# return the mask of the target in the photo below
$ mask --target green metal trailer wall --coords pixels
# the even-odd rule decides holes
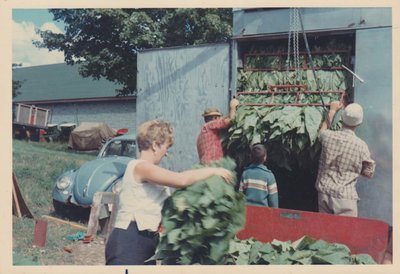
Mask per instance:
[[[357,83],[355,87],[355,101],[361,104],[364,108],[364,122],[357,132],[368,144],[373,157],[376,162],[376,172],[373,179],[369,180],[361,177],[357,186],[360,197],[359,208],[361,216],[380,218],[392,224],[392,183],[393,179],[392,172],[392,74],[392,28],[387,28],[365,29],[356,31],[356,44],[355,71],[366,81],[363,83]]]
[[[380,219],[392,224],[392,176],[393,172],[392,165],[392,13],[391,8],[302,8],[301,10],[304,28],[307,33],[336,34],[356,33],[355,44],[354,71],[365,80],[364,84],[356,80],[354,84],[355,95],[354,100],[364,106],[365,123],[357,129],[357,134],[366,141],[377,164],[375,177],[371,180],[360,178],[357,188],[360,194],[359,209],[359,216]],[[241,41],[251,41],[251,39],[268,39],[268,37],[285,36],[289,30],[289,16],[290,10],[286,8],[277,9],[238,9],[234,11],[234,44],[233,48],[237,53],[240,49]]]
[[[391,12],[391,8],[301,8],[304,29],[308,32],[361,29],[364,28],[390,27],[392,25]],[[233,36],[237,38],[244,36],[248,37],[283,33],[287,33],[289,29],[289,19],[290,9],[285,8],[275,9],[239,9],[234,11]]]

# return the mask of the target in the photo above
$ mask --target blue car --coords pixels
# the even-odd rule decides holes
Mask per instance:
[[[105,143],[101,149],[96,159],[88,162],[77,169],[68,171],[59,176],[53,189],[52,195],[54,208],[57,214],[62,215],[68,215],[73,208],[89,208],[93,201],[94,194],[97,192],[110,192],[119,193],[123,175],[129,161],[136,158],[136,145],[135,136],[127,134],[112,139]]]

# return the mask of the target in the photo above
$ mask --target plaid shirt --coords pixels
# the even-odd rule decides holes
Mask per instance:
[[[319,139],[322,145],[322,150],[319,163],[319,167],[316,185],[316,189],[320,192],[330,195],[337,198],[357,200],[359,199],[356,189],[357,180],[360,174],[369,177],[373,176],[375,169],[375,163],[371,158],[367,144],[355,135],[354,131],[347,129],[343,129],[339,131],[324,130],[320,132]]]
[[[223,150],[221,143],[220,136],[220,130],[228,128],[231,120],[227,117],[210,121],[204,124],[198,137],[197,142],[197,149],[199,157],[201,163],[209,163],[209,162],[221,159],[224,155]]]

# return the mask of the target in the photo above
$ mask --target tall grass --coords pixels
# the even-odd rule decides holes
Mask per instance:
[[[64,172],[68,170],[77,168],[86,162],[95,158],[95,156],[69,151],[65,143],[29,143],[25,141],[13,140],[13,171],[16,176],[20,190],[25,202],[36,220],[43,215],[48,215],[53,212],[52,201],[52,189],[57,178]],[[63,264],[73,264],[70,258],[62,248],[69,243],[65,236],[77,232],[68,226],[49,222],[47,233],[47,244],[45,249],[32,248],[35,220],[30,219],[13,217],[13,254],[15,258],[30,258],[26,260],[22,260],[25,264],[28,262],[50,265]]]
[[[94,159],[94,155],[79,154],[63,150],[62,144],[55,145],[43,143],[31,143],[15,140],[13,143],[13,170],[17,178],[21,191],[28,206],[34,216],[40,216],[44,214],[48,214],[52,207],[52,203],[51,192],[57,177],[67,170],[78,168],[87,161]]]

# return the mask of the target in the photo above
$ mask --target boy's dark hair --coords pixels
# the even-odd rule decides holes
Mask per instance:
[[[264,145],[260,143],[256,143],[258,144],[254,144],[251,149],[251,154],[252,162],[256,164],[263,164],[264,162],[264,158],[267,154],[267,151]]]

